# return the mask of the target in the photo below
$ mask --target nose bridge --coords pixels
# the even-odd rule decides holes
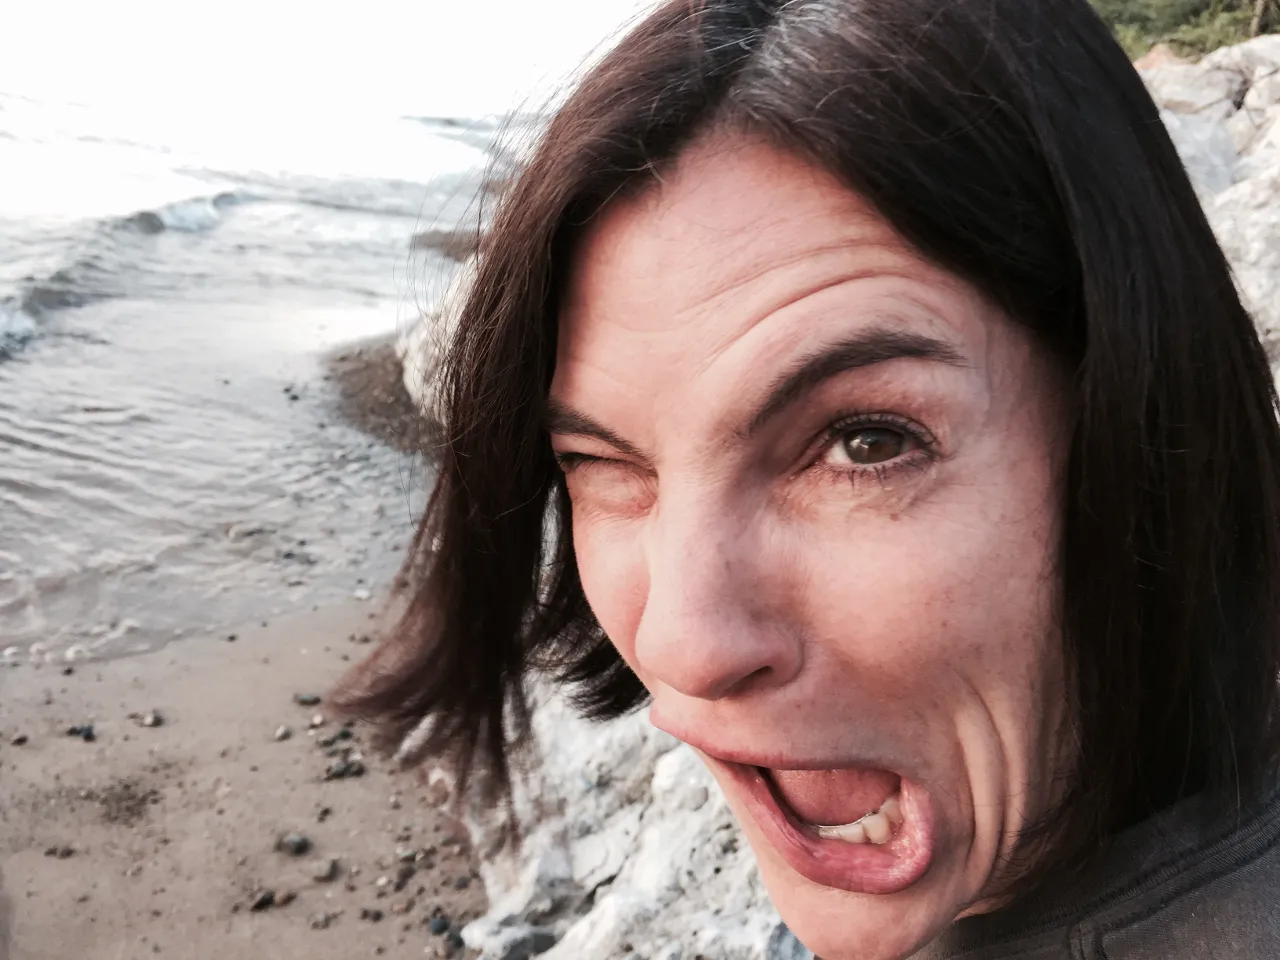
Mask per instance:
[[[717,506],[709,497],[689,496],[658,511],[646,533],[649,592],[636,636],[635,654],[642,673],[684,695],[712,701],[758,686],[785,683],[798,671],[800,652],[795,630],[788,628],[783,612],[772,604],[771,576],[778,574],[763,549],[758,522]]]

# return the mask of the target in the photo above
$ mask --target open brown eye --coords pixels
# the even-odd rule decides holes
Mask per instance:
[[[908,449],[909,440],[902,432],[890,428],[878,427],[867,427],[848,432],[841,441],[845,453],[854,464],[871,465],[882,463],[898,457]]]

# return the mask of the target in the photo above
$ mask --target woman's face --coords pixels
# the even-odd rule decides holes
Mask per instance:
[[[692,147],[660,184],[635,197],[616,200],[591,224],[574,261],[563,309],[549,427],[572,496],[574,546],[586,595],[604,630],[652,695],[651,721],[696,748],[724,790],[750,839],[775,903],[795,933],[826,960],[905,957],[998,889],[1021,830],[1052,802],[1065,707],[1058,609],[1059,483],[1066,445],[1063,377],[1026,334],[964,281],[924,261],[861,199],[801,160],[748,140],[721,140]]]

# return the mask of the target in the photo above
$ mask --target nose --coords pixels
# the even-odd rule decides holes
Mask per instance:
[[[728,519],[704,518],[697,520],[687,515],[657,521],[645,537],[649,590],[635,637],[634,655],[642,676],[650,686],[656,681],[687,697],[713,701],[787,683],[799,673],[803,660],[802,632],[779,600],[788,593],[781,585],[787,571],[779,556],[771,556],[751,527]]]

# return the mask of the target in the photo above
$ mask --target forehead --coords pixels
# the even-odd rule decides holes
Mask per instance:
[[[702,390],[702,408],[725,405],[742,392],[733,388],[810,350],[869,326],[896,328],[946,341],[976,363],[989,351],[988,307],[970,286],[919,257],[869,204],[823,171],[794,156],[757,142],[720,140],[694,146],[648,190],[614,201],[588,226],[575,252],[560,316],[559,356],[553,393],[581,409],[643,401],[650,408],[686,403],[690,391]]]

